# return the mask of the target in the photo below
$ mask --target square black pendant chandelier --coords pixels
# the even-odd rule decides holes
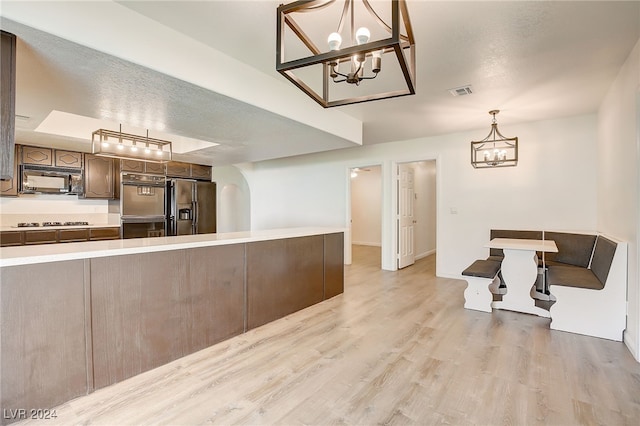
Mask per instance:
[[[277,37],[276,70],[325,108],[415,94],[415,42],[405,0],[306,0],[280,5],[277,10]]]

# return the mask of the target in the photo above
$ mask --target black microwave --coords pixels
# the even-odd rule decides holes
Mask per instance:
[[[27,194],[45,193],[50,194],[70,194],[68,195],[81,194],[84,192],[83,183],[83,175],[82,170],[77,169],[57,168],[42,166],[22,165],[20,176],[20,193]]]

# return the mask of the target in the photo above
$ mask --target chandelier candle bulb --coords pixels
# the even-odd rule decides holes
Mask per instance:
[[[370,31],[365,27],[361,27],[357,30],[356,35],[356,40],[358,45],[360,45],[364,44],[368,42],[370,38]]]
[[[329,36],[327,41],[329,46],[330,51],[334,51],[339,50],[340,47],[342,42],[342,39],[339,33],[335,32],[334,32],[329,35]]]

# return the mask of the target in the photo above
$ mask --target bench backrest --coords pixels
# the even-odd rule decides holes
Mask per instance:
[[[617,243],[610,240],[605,237],[598,235],[591,263],[591,269],[594,274],[602,284],[604,287],[610,270],[617,246]]]
[[[520,230],[495,230],[493,228],[490,232],[490,239],[499,238],[531,239],[535,239],[542,240],[542,231]],[[490,248],[490,256],[504,256],[504,253],[502,249],[494,248]]]
[[[558,232],[544,232],[544,240],[554,240],[559,251],[557,253],[545,252],[545,260],[559,262],[571,265],[587,268],[590,262],[596,240],[596,235],[588,234],[581,234]]]

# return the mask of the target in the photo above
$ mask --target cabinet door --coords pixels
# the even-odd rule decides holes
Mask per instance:
[[[57,230],[40,230],[36,231],[24,231],[24,243],[28,245],[35,244],[40,244],[57,243]]]
[[[53,154],[52,149],[47,148],[26,146],[22,146],[22,163],[27,164],[49,166],[53,166]]]
[[[0,180],[0,196],[18,196],[18,180],[19,180],[17,163],[18,165],[17,148],[16,146],[16,153],[14,157],[13,168],[13,178]]]
[[[177,162],[172,161],[172,162],[167,163],[166,168],[166,175],[173,177],[191,177],[191,168],[189,163]]]
[[[202,180],[211,180],[212,169],[211,166],[200,165],[196,164],[191,164],[191,177]]]
[[[144,162],[140,161],[124,159],[120,160],[121,167],[121,171],[126,172],[134,172],[143,173],[145,164]]]
[[[83,154],[79,152],[75,152],[67,151],[56,150],[54,158],[55,158],[55,166],[59,167],[78,168],[82,168],[83,164]]]
[[[62,243],[63,242],[80,242],[89,240],[89,229],[83,228],[85,229],[66,229],[58,231],[58,241]]]
[[[91,154],[85,154],[84,193],[84,198],[113,199],[115,195],[114,174],[114,160],[110,158],[99,157]]]
[[[164,175],[165,173],[165,165],[162,163],[158,163],[146,162],[145,165],[145,172],[151,174],[160,174]]]
[[[23,240],[24,234],[20,231],[7,231],[5,232],[0,232],[0,246],[4,247],[9,246],[16,246],[23,245],[24,241]]]
[[[106,227],[104,228],[90,228],[90,241],[99,240],[111,240],[120,238],[120,227]]]

